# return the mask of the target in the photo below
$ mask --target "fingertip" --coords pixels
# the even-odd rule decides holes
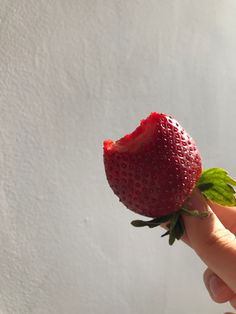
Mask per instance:
[[[234,295],[234,293],[225,283],[225,282],[209,269],[207,269],[204,273],[204,282],[207,289],[212,299],[217,303],[224,303],[230,301]]]

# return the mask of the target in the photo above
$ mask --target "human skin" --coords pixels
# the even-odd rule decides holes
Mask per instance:
[[[223,303],[229,301],[232,306],[236,309],[236,224],[236,207],[226,207],[207,201],[197,189],[195,189],[192,194],[186,205],[191,209],[202,211],[208,210],[210,214],[207,218],[201,219],[197,219],[194,217],[184,215],[183,217],[185,228],[185,233],[183,239],[198,255],[208,267],[203,276],[205,285],[212,299],[218,303]]]

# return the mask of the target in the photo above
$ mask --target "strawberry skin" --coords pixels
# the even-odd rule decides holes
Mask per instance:
[[[194,141],[180,125],[176,120],[169,116],[164,114],[153,112],[145,119],[141,121],[140,125],[134,131],[115,142],[108,140],[104,141],[104,161],[106,176],[110,186],[114,192],[125,206],[136,213],[150,217],[160,217],[171,214],[178,211],[191,193],[200,177],[202,172],[202,165],[200,155]]]

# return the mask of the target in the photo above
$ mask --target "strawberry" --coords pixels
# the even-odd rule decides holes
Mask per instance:
[[[146,119],[142,120],[140,124],[133,132],[114,142],[111,140],[104,140],[104,161],[106,176],[110,186],[121,202],[128,208],[138,214],[154,218],[152,221],[146,221],[136,220],[131,223],[135,226],[145,226],[154,227],[159,225],[163,222],[169,222],[168,226],[169,230],[164,235],[169,235],[169,243],[172,244],[176,239],[180,239],[184,232],[183,222],[181,218],[182,213],[202,217],[209,215],[206,212],[202,213],[188,210],[184,205],[194,188],[198,187],[205,197],[222,204],[230,206],[234,206],[236,202],[232,185],[236,185],[236,183],[223,169],[215,168],[203,172],[200,154],[193,139],[190,136],[180,125],[177,121],[170,116],[160,113],[153,112]]]

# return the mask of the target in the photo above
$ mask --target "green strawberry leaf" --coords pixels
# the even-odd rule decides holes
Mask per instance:
[[[184,225],[181,216],[182,211],[178,211],[178,212],[157,218],[148,221],[136,220],[132,221],[131,224],[136,227],[141,227],[148,226],[149,228],[153,228],[159,226],[163,223],[168,222],[169,222],[166,226],[168,230],[161,236],[163,237],[169,235],[169,244],[172,246],[176,239],[179,240],[182,236],[184,232]]]
[[[229,175],[224,169],[218,168],[211,168],[202,172],[202,174],[197,184],[198,188],[206,198],[216,203],[226,206],[235,206],[236,204],[235,191],[233,186],[236,186],[236,181],[232,178]]]
[[[162,237],[166,236],[170,234],[170,231],[168,230],[163,234],[160,236]]]
[[[180,240],[184,233],[184,224],[181,216],[181,212],[180,211],[173,214],[170,224],[169,229],[166,233],[167,234],[169,234],[169,245],[174,245],[172,244],[176,241],[174,240]]]
[[[171,218],[169,230],[169,245],[173,245],[174,241],[175,243],[176,235],[176,228],[180,213],[179,215],[178,211],[177,213],[174,213]]]
[[[171,219],[172,215],[171,214],[169,215],[163,216],[158,218],[154,218],[154,219],[148,221],[136,220],[132,221],[131,224],[136,227],[141,227],[148,226],[149,228],[153,228],[158,226],[163,223],[167,222]]]
[[[180,240],[184,233],[184,224],[181,216],[180,216],[176,224],[175,229],[175,236],[177,240]]]

